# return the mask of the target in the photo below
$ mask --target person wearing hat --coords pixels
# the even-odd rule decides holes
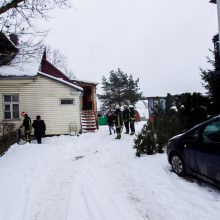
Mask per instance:
[[[123,120],[126,130],[126,134],[129,134],[129,124],[130,112],[127,106],[128,105],[124,105],[124,109],[122,114],[123,116]]]
[[[30,144],[31,140],[31,119],[26,112],[22,112],[21,115],[22,116],[24,117],[22,125],[21,124],[20,128],[24,128],[25,138],[26,142],[29,142]]]
[[[45,135],[46,127],[44,120],[41,120],[41,116],[39,115],[37,115],[36,118],[33,123],[32,126],[34,129],[34,134],[36,137],[38,145],[39,144],[41,144],[41,140],[43,135]]]
[[[121,132],[123,124],[122,115],[120,110],[120,106],[118,105],[116,105],[115,108],[114,120],[115,124],[116,131],[117,135],[115,139],[120,139],[121,137]]]
[[[130,115],[130,120],[129,118],[131,132],[130,135],[134,135],[135,131],[135,113],[134,106],[133,105],[129,105]]]

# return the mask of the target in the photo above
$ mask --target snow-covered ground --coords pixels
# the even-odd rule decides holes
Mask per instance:
[[[133,136],[123,134],[122,140],[115,140],[113,135],[108,135],[108,126],[102,126],[98,132],[85,134],[78,137],[74,136],[62,136],[43,139],[43,145],[33,144],[13,145],[9,151],[0,158],[0,220],[142,220],[146,219],[157,220],[209,220],[215,220],[220,219],[220,190],[210,186],[202,187],[195,183],[179,177],[172,173],[165,154],[159,154],[152,156],[135,157],[135,151],[133,147]],[[137,130],[141,128],[142,124],[137,124]]]

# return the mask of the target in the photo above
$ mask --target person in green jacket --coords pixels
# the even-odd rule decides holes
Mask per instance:
[[[122,113],[121,115],[120,106],[118,105],[115,106],[114,121],[117,135],[115,139],[121,139],[121,132],[123,124]]]
[[[22,125],[21,124],[20,128],[24,128],[25,138],[26,142],[29,142],[30,144],[31,140],[31,127],[32,129],[31,119],[26,112],[23,112],[20,114],[24,117]]]
[[[130,113],[130,121],[129,119],[130,123],[130,127],[131,131],[130,135],[134,135],[135,133],[135,113],[134,106],[133,105],[129,105]]]

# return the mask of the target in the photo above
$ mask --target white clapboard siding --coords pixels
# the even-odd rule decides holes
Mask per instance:
[[[80,105],[81,99],[79,94],[75,93],[71,93],[71,91],[77,91],[76,89],[60,82],[48,78],[44,76],[38,76],[31,80],[0,80],[0,121],[3,120],[3,94],[19,94],[19,112],[26,111],[31,118],[33,122],[37,114],[40,114],[43,120],[45,121],[47,129],[46,132],[47,135],[60,134],[69,134],[69,125],[72,123],[77,125],[77,131],[81,130],[80,115],[81,108]],[[60,102],[61,99],[68,99],[73,97],[75,100],[75,105],[61,105]],[[20,123],[21,123],[23,119],[20,115]],[[15,121],[13,122],[18,123],[19,121]]]

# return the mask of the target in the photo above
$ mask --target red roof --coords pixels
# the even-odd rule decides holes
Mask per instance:
[[[58,69],[52,64],[50,62],[43,58],[41,64],[41,72],[45,73],[54,77],[61,78],[65,80],[66,81],[70,82],[69,78]]]

